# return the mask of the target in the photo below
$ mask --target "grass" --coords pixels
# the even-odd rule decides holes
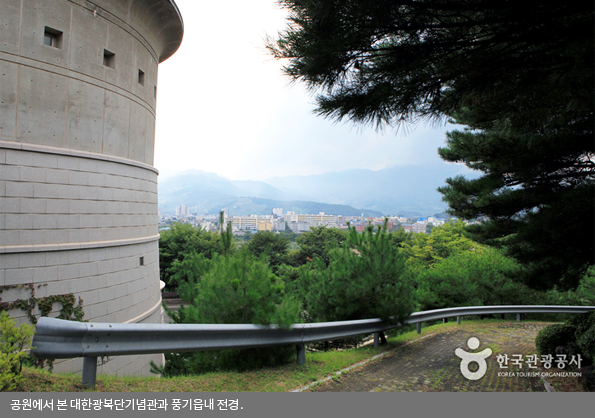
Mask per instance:
[[[337,372],[372,358],[382,353],[390,351],[406,343],[414,341],[430,334],[443,333],[463,327],[479,330],[496,323],[508,321],[490,319],[486,320],[464,321],[461,325],[451,322],[422,328],[422,335],[417,334],[415,330],[388,338],[388,344],[377,348],[371,344],[348,350],[323,352],[307,352],[305,365],[290,364],[278,367],[240,373],[234,372],[224,372],[210,373],[194,376],[184,376],[172,378],[148,377],[125,377],[98,375],[95,391],[101,392],[282,392],[294,390],[331,376],[337,376]],[[81,375],[54,373],[24,366],[23,371],[26,380],[19,391],[24,392],[78,392],[93,391],[81,386]]]

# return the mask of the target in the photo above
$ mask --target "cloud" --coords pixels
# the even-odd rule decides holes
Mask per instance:
[[[160,66],[157,111],[155,164],[157,168],[182,170],[194,168],[236,179],[263,179],[268,177],[298,174],[312,174],[356,168],[378,169],[396,165],[442,164],[435,150],[444,143],[444,129],[431,129],[420,125],[407,134],[388,129],[381,133],[369,128],[337,123],[313,115],[313,99],[300,84],[289,85],[289,81],[281,72],[282,63],[271,59],[264,50],[265,34],[273,35],[284,27],[285,11],[278,9],[274,0],[231,0],[224,2],[199,2],[195,0],[176,0],[184,19],[185,35],[179,51]]]

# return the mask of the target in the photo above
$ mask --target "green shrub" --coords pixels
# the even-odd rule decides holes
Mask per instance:
[[[167,377],[183,375],[194,375],[213,372],[224,371],[230,371],[243,372],[249,370],[255,370],[268,367],[273,367],[288,363],[296,358],[296,351],[295,346],[284,346],[280,347],[270,347],[235,350],[210,351],[182,353],[173,353],[165,354],[166,363],[164,367],[159,367],[155,363],[151,363],[151,372]]]
[[[577,315],[567,322],[576,327],[575,335],[576,343],[575,343],[577,350],[585,360],[582,365],[595,364],[595,310],[593,312]]]
[[[535,341],[536,347],[540,355],[545,355],[550,354],[555,356],[556,347],[563,346],[569,350],[569,355],[575,355],[580,354],[582,359],[581,366],[587,366],[595,362],[595,311],[592,312],[574,316],[564,324],[551,325],[541,330],[538,334]]]
[[[32,325],[23,324],[18,327],[15,326],[15,320],[3,311],[0,314],[0,391],[12,391],[16,389],[23,379],[21,374],[22,364],[27,354],[27,350],[30,346],[32,337],[35,331]]]
[[[573,347],[576,340],[575,335],[576,327],[566,324],[554,324],[546,327],[539,332],[535,341],[536,347],[540,355],[546,355],[550,354],[555,356],[556,347],[563,346],[570,350]]]
[[[582,365],[595,364],[595,326],[591,326],[589,329],[576,340],[576,345],[578,350],[586,361]]]
[[[194,253],[189,255],[181,262],[174,263],[173,269],[174,277],[180,278],[179,296],[189,304],[177,310],[177,312],[167,312],[175,323],[196,324],[247,324],[288,326],[299,321],[299,304],[285,294],[283,281],[273,274],[266,259],[253,257],[246,249],[227,256],[215,254],[209,261],[204,255]],[[228,370],[241,371],[260,367],[276,365],[286,362],[295,355],[295,347],[270,347],[254,349],[232,350],[171,354],[166,354],[166,364],[163,368],[153,365],[152,371],[167,376],[202,373],[211,371]]]
[[[577,338],[586,332],[595,325],[595,311],[586,313],[575,315],[569,320],[566,322],[571,326],[577,328],[575,333]]]

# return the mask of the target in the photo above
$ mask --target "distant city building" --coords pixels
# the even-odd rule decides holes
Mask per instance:
[[[297,223],[299,220],[299,215],[292,211],[288,211],[286,215],[284,215],[284,218],[286,222],[291,223]]]
[[[416,222],[416,223],[412,225],[412,232],[417,233],[425,233],[426,231],[426,224],[422,222]]]
[[[273,231],[274,227],[274,224],[272,215],[264,216],[251,215],[247,216],[234,216],[230,218],[232,223],[232,232],[247,231]]]
[[[300,233],[307,232],[310,230],[310,225],[305,222],[301,222],[297,221],[299,222],[288,222],[288,226],[290,230],[296,233]]]
[[[303,222],[311,226],[311,227],[322,226],[334,227],[338,226],[337,217],[333,215],[327,215],[323,212],[318,213],[320,214],[315,215],[307,214],[303,214],[297,215],[298,219],[296,220],[299,222]]]
[[[278,219],[273,219],[273,230],[276,231],[285,231],[286,229],[286,223],[284,219],[282,218],[276,218]]]
[[[180,217],[187,217],[189,214],[188,207],[184,205],[179,205],[181,206],[177,206],[175,210],[175,216]]]
[[[362,232],[366,229],[367,223],[365,222],[358,222],[360,223],[349,224],[358,232]]]

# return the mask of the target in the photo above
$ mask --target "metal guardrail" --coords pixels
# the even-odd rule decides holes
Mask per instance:
[[[288,329],[279,328],[275,325],[265,326],[238,324],[130,324],[86,323],[43,317],[39,319],[32,344],[35,348],[30,352],[36,357],[58,359],[84,357],[82,384],[90,388],[95,386],[98,357],[128,355],[252,348],[285,345],[297,345],[297,364],[305,364],[305,344],[368,334],[375,334],[374,343],[378,344],[380,332],[407,324],[417,324],[417,332],[420,333],[423,322],[455,317],[460,325],[462,316],[489,314],[516,314],[519,321],[522,313],[555,313],[576,314],[595,310],[595,306],[547,306],[505,305],[450,308],[412,313],[410,317],[401,324],[386,324],[380,319],[374,319],[320,323],[295,324]]]

